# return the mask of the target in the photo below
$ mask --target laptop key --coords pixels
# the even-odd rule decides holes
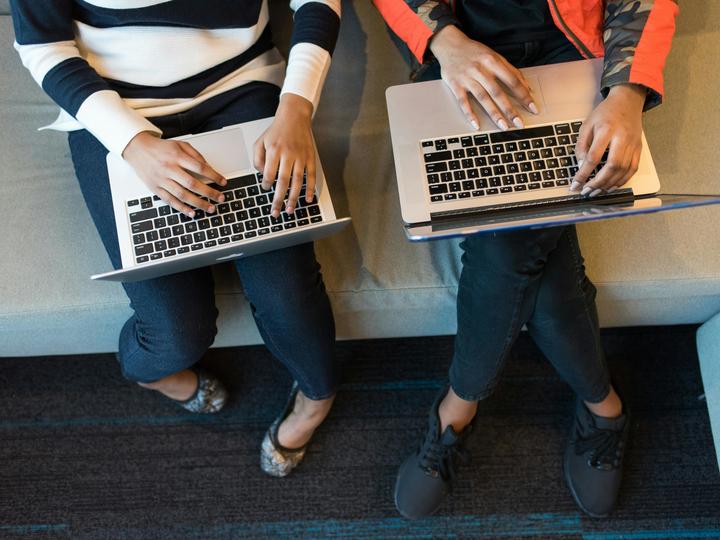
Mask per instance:
[[[218,241],[218,243],[219,245],[226,244],[230,242],[230,238],[228,237],[221,237]]]
[[[190,248],[192,251],[196,251],[202,249],[203,245],[201,244],[194,244],[190,246]]]
[[[141,264],[149,261],[149,256],[142,256],[136,258],[136,262],[139,264]]]
[[[189,252],[190,250],[191,249],[187,246],[184,246],[177,249],[178,254],[184,254]]]
[[[180,239],[176,237],[168,239],[168,247],[171,248],[178,248],[180,245]]]
[[[236,234],[237,234],[241,233],[245,231],[245,226],[241,223],[236,223],[232,225],[232,232]]]
[[[543,188],[550,188],[555,186],[555,182],[551,181],[545,181],[541,184]]]
[[[171,214],[171,207],[169,206],[163,206],[158,209],[158,211],[160,216],[167,216]]]
[[[561,135],[567,134],[571,133],[571,128],[569,124],[559,124],[555,126],[555,130],[556,134]]]
[[[153,206],[152,197],[144,197],[140,199],[141,207],[141,208],[145,209],[150,208]]]
[[[442,139],[435,141],[435,149],[439,151],[442,150],[446,150],[447,148],[447,144],[446,140]]]
[[[435,195],[431,196],[431,202],[441,202],[443,199],[442,195]]]
[[[440,151],[438,152],[430,152],[424,154],[424,159],[425,163],[430,163],[450,160],[453,157],[451,151]]]
[[[152,253],[153,253],[154,249],[152,244],[149,243],[147,244],[140,245],[135,247],[135,255],[137,256],[148,255]]]
[[[163,254],[161,253],[152,253],[154,254],[150,255],[150,258],[152,261],[161,259],[163,256]]]
[[[215,240],[210,240],[203,243],[204,247],[209,248],[217,246],[217,241]],[[194,250],[194,245],[193,248]]]
[[[523,184],[518,185],[514,186],[514,191],[525,191],[527,188],[527,186]]]
[[[172,249],[171,249],[164,251],[163,254],[164,257],[170,257],[176,255],[176,250]]]
[[[145,235],[141,233],[133,235],[132,240],[133,240],[133,244],[141,244],[145,243]]]
[[[486,190],[486,194],[489,195],[495,195],[499,193],[499,190],[496,188],[491,188]]]
[[[560,179],[562,180],[557,180],[556,183],[557,186],[565,186],[569,185],[569,180],[567,179]]]
[[[444,195],[444,199],[447,200],[456,200],[457,198],[457,194],[455,193],[451,193]]]
[[[153,231],[149,231],[146,233],[146,237],[147,241],[153,241],[153,242],[159,239],[159,234],[157,231],[151,230]]]
[[[130,207],[134,206],[138,206],[140,203],[138,199],[133,199],[135,200],[131,200],[127,201],[127,206]]]
[[[479,197],[484,195],[485,194],[484,190],[476,190],[472,191],[472,196],[475,197]]]
[[[208,240],[209,239],[216,239],[219,237],[219,233],[217,229],[211,229],[206,232]]]
[[[219,230],[220,235],[223,236],[229,236],[232,234],[232,230],[231,227],[226,225],[226,226],[221,227]]]
[[[131,223],[134,223],[158,217],[158,211],[154,208],[149,208],[149,209],[136,212],[130,213],[129,217]]]
[[[473,141],[476,146],[485,145],[489,144],[489,140],[488,135],[477,135],[473,136]]]
[[[206,236],[205,232],[200,231],[193,234],[193,240],[197,243],[203,242],[206,240]]]
[[[580,129],[581,129],[582,123],[581,121],[571,122],[571,129],[573,133],[579,133]]]
[[[433,146],[433,141],[422,141],[421,145],[423,146],[421,147],[429,147]]]
[[[531,190],[540,189],[540,187],[541,187],[539,183],[532,183],[528,185],[528,188]]]

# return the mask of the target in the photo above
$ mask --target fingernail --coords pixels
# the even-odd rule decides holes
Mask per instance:
[[[581,185],[579,182],[575,181],[573,181],[569,189],[571,190],[569,191],[576,191],[580,189]]]
[[[191,218],[194,218],[195,216],[195,212],[193,211],[188,211],[186,215]]]
[[[508,130],[509,126],[508,125],[504,119],[500,119],[497,123],[499,127],[503,130]]]
[[[534,102],[530,102],[529,106],[529,110],[534,114],[539,114],[539,111],[535,103]]]
[[[617,190],[619,188],[616,186],[614,186],[608,190],[608,193],[611,193]]]
[[[589,186],[586,185],[586,186],[582,188],[581,195],[586,195],[592,191],[594,190]]]
[[[520,117],[516,117],[514,118],[513,119],[513,124],[518,128],[523,128],[524,126],[524,124],[521,118]]]
[[[601,189],[596,189],[588,196],[593,197],[594,197],[600,194],[603,190]]]
[[[470,122],[472,126],[475,130],[479,130],[479,126],[475,120],[471,120]]]
[[[214,206],[210,206],[209,208],[208,206],[207,212],[212,213],[216,212],[215,211],[215,207]]]
[[[222,193],[218,198],[218,199],[220,202],[224,202],[225,201],[225,197]]]

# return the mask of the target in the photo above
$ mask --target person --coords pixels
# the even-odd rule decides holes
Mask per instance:
[[[195,2],[191,0],[105,0],[11,0],[17,52],[37,82],[62,110],[52,129],[67,131],[72,159],[84,199],[115,269],[121,266],[106,164],[107,152],[122,155],[153,194],[190,218],[212,215],[225,198],[215,187],[228,183],[190,144],[167,139],[273,116],[274,120],[254,145],[254,166],[263,173],[263,189],[270,190],[276,180],[271,214],[294,213],[306,177],[306,201],[312,202],[315,177],[315,154],[311,124],[339,31],[340,0],[289,0],[295,18],[287,66],[271,39],[267,0]],[[285,476],[301,461],[310,438],[330,410],[338,384],[339,369],[334,356],[334,320],[312,243],[236,260],[235,265],[261,335],[271,352],[286,366],[295,380],[287,406],[265,435],[261,448],[261,466],[268,474]],[[225,405],[228,393],[217,378],[195,366],[215,339],[217,317],[211,268],[202,268],[151,280],[123,284],[134,312],[120,332],[118,360],[125,378],[159,392],[192,412],[215,413]]]
[[[524,324],[547,358],[578,395],[572,431],[564,455],[564,477],[578,506],[590,516],[608,516],[616,501],[621,480],[624,448],[630,426],[629,413],[612,384],[602,349],[595,303],[596,290],[586,275],[574,226],[465,237],[457,301],[457,332],[447,388],[443,389],[431,407],[426,433],[419,447],[400,467],[395,486],[395,504],[402,515],[416,519],[436,511],[459,473],[455,462],[473,426],[478,402],[491,395],[512,346]],[[600,89],[605,98],[583,123],[575,149],[579,168],[569,189],[590,196],[622,186],[636,172],[641,150],[641,119],[643,110],[660,104],[663,88],[662,70],[670,47],[677,7],[671,0],[498,0],[374,0],[393,36],[414,63],[413,80],[421,81],[441,78],[450,87],[470,125],[477,129],[480,123],[470,104],[475,99],[501,131],[525,126],[519,111],[522,107],[530,117],[539,110],[528,83],[517,68],[604,56],[604,67]],[[608,162],[594,178],[590,176],[608,149]]]

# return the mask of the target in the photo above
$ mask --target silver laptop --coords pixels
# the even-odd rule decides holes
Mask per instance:
[[[660,184],[645,137],[638,171],[629,182],[614,192],[591,198],[570,192],[568,188],[577,170],[574,148],[582,122],[600,101],[599,85],[603,64],[602,58],[528,68],[522,70],[532,89],[540,114],[535,116],[519,107],[526,128],[501,132],[476,102],[474,108],[481,120],[480,130],[472,131],[449,88],[441,80],[389,87],[386,94],[401,209],[408,239],[418,241],[512,229],[533,228],[719,203],[720,196],[657,196]]]
[[[226,127],[220,130],[177,138],[188,142],[202,154],[213,168],[229,180],[226,187],[213,186],[225,194],[225,202],[215,204],[216,212],[210,215],[198,210],[192,219],[175,210],[150,192],[127,162],[117,155],[108,154],[107,162],[122,264],[122,269],[92,276],[95,280],[130,281],[143,280],[266,252],[319,239],[337,232],[350,222],[350,218],[337,219],[317,153],[315,198],[311,204],[304,201],[305,187],[293,215],[283,212],[277,220],[269,214],[274,191],[266,192],[260,187],[261,177],[252,164],[253,144],[271,123],[272,117],[260,120]]]

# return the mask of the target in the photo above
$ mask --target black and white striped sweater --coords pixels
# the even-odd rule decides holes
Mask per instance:
[[[62,109],[60,116],[49,128],[66,131],[87,128],[112,152],[120,154],[135,135],[143,131],[160,132],[147,118],[185,111],[208,99],[252,81],[270,82],[282,87],[282,93],[295,93],[317,105],[338,34],[340,18],[340,0],[289,0],[290,7],[294,12],[294,27],[287,65],[271,41],[267,0],[11,0],[16,39],[15,47],[35,80]]]

